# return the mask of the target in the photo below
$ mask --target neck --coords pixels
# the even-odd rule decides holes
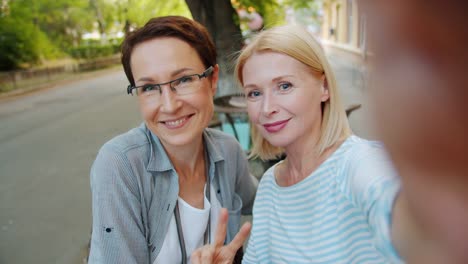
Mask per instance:
[[[202,137],[200,140],[191,144],[180,146],[166,148],[168,155],[174,167],[180,178],[184,178],[186,179],[195,177],[200,175],[204,177],[205,157],[204,153],[205,149]]]
[[[327,149],[322,153],[318,153],[317,144],[312,141],[312,144],[307,144],[300,147],[302,148],[286,148],[286,155],[287,157],[278,170],[276,176],[277,184],[284,187],[291,186],[301,181],[310,175],[337,149],[340,143],[335,144]]]
[[[174,151],[173,147],[171,151],[167,151],[173,165],[178,175],[179,185],[179,197],[192,206],[200,209],[204,209],[204,192],[203,192],[206,180],[206,174],[207,168],[205,168],[205,151],[203,142],[201,138],[198,144],[192,144],[181,147]]]

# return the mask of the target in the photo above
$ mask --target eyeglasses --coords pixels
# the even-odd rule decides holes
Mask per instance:
[[[204,73],[198,74],[194,74],[180,77],[180,78],[163,83],[157,84],[146,84],[139,86],[135,86],[129,85],[127,88],[127,93],[133,95],[133,90],[136,90],[136,94],[139,96],[158,96],[162,94],[162,86],[168,84],[172,91],[179,95],[191,94],[197,91],[201,86],[200,80],[209,76],[213,74],[214,69],[212,65],[203,72]]]

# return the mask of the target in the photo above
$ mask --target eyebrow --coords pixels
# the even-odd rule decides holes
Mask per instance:
[[[170,74],[171,78],[171,79],[175,76],[179,75],[179,74],[187,71],[194,70],[191,68],[182,68],[174,71]],[[154,79],[150,77],[141,77],[135,82],[145,82],[143,81],[150,82],[154,82]]]
[[[279,76],[272,79],[271,82],[274,83],[279,81],[287,77],[290,77],[295,78],[295,76],[291,75],[281,75],[283,76]],[[242,87],[245,89],[250,88],[255,88],[258,86],[254,84],[249,84]]]
[[[272,82],[276,82],[281,80],[286,77],[294,77],[292,78],[296,77],[292,75],[281,75],[283,76],[279,76],[273,79],[272,78]]]

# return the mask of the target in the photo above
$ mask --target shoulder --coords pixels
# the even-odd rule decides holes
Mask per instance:
[[[356,136],[350,136],[349,148],[346,159],[349,169],[357,170],[361,170],[367,168],[374,167],[378,167],[384,165],[388,165],[391,163],[390,158],[387,152],[383,143],[378,141],[372,141],[360,138]]]
[[[354,135],[349,136],[329,159],[333,162],[334,166],[337,170],[336,173],[341,174],[345,173],[362,166],[368,164],[372,165],[373,162],[378,161],[383,161],[388,162],[389,158],[384,146],[382,142],[368,140],[358,137]]]
[[[276,182],[274,173],[275,169],[275,167],[280,163],[278,162],[265,171],[263,175],[260,180],[257,192],[257,196],[258,198],[263,197],[266,195],[271,194],[271,192],[276,186]]]
[[[137,127],[130,130],[113,138],[104,144],[101,148],[99,152],[107,151],[123,153],[126,153],[136,148],[149,147],[150,141],[148,134],[144,125]]]
[[[109,177],[114,178],[118,175],[129,175],[133,174],[133,167],[140,167],[134,165],[147,164],[148,161],[151,154],[151,148],[150,141],[146,132],[146,127],[143,125],[117,136],[108,141],[101,147],[93,164],[91,170],[91,180],[105,180]]]
[[[383,144],[378,141],[373,141],[360,138],[356,136],[352,135],[339,147],[335,154],[334,160],[335,174],[334,172],[335,178],[341,187],[347,189],[353,185],[360,186],[365,186],[377,179],[388,178],[396,178],[396,172],[388,155]]]
[[[370,154],[374,154],[385,155],[386,157],[386,153],[385,148],[383,143],[379,141],[367,140],[353,135],[353,136],[350,137],[350,147],[352,156],[356,156],[356,154],[367,156]]]
[[[383,143],[376,141],[370,141],[353,136],[349,140],[347,153],[337,178],[341,184],[342,190],[347,190],[357,194],[363,195],[369,191],[373,191],[375,193],[380,193],[376,190],[386,187],[384,186],[398,186],[398,175],[389,156],[384,147]]]

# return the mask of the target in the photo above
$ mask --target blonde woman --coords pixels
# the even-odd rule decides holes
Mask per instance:
[[[319,44],[305,29],[295,26],[285,26],[272,29],[259,35],[255,41],[241,53],[235,71],[247,97],[249,115],[253,125],[254,148],[251,153],[264,159],[286,154],[286,159],[270,168],[264,175],[258,191],[254,209],[253,229],[244,263],[298,263],[302,262],[329,263],[395,263],[399,258],[391,244],[390,229],[392,207],[399,188],[398,181],[381,144],[362,139],[352,134],[337,91],[335,77]]]
[[[243,263],[397,263],[401,261],[392,243],[392,239],[399,237],[402,226],[392,225],[392,220],[400,224],[407,212],[400,206],[394,207],[400,188],[399,181],[382,145],[378,142],[367,141],[352,134],[337,89],[334,75],[319,43],[301,26],[281,26],[262,32],[242,51],[238,59],[235,72],[247,99],[248,111],[253,127],[253,142],[252,155],[265,159],[273,158],[285,154],[286,158],[266,171],[259,186],[253,209],[253,227]],[[235,250],[218,243],[218,245],[207,246],[193,255],[207,255],[209,250],[213,255],[211,261],[215,263],[227,263]]]

